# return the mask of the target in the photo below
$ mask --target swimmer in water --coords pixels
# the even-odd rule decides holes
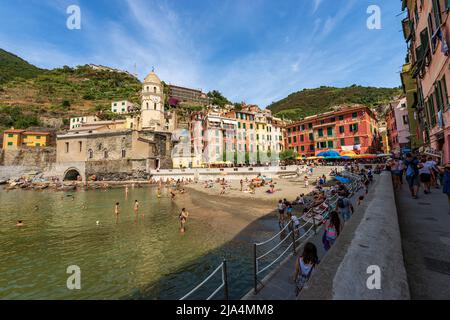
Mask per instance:
[[[133,208],[135,215],[135,223],[139,222],[138,221],[138,218],[139,204],[138,200],[135,200],[134,204],[134,208]]]
[[[160,198],[161,198],[161,189],[159,186],[157,192],[157,197]]]
[[[183,233],[185,232],[185,224],[187,221],[187,217],[188,219],[189,213],[185,210],[187,209],[183,208],[179,216],[180,222],[180,232]]]
[[[16,227],[23,227],[24,225],[23,221],[22,220],[18,220],[16,224]]]
[[[126,185],[125,190],[125,194],[126,198],[128,198],[129,188],[128,190],[128,185]]]
[[[115,209],[114,210],[116,217],[116,224],[118,223],[119,215],[120,214],[119,209],[119,203],[118,201],[115,205]]]
[[[171,191],[170,193],[171,195],[171,199],[174,200],[176,195],[174,195],[176,194]]]

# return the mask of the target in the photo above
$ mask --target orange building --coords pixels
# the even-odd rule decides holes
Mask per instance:
[[[371,153],[378,153],[380,145],[380,138],[378,130],[376,117],[372,110],[365,106],[355,106],[351,107],[343,107],[338,110],[308,117],[290,124],[286,126],[285,141],[286,149],[293,149],[301,156],[307,157],[316,155],[321,152],[328,150],[342,151],[343,150],[352,150],[360,154]]]

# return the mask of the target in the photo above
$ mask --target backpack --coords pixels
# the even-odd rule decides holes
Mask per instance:
[[[345,208],[344,198],[343,200],[343,198],[339,198],[337,202],[337,206],[340,208]]]

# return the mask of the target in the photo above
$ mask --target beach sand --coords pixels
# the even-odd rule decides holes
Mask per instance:
[[[255,189],[255,194],[240,192],[240,181],[228,181],[225,195],[220,195],[222,188],[220,184],[215,182],[213,188],[206,188],[203,182],[189,184],[185,186],[186,194],[176,194],[175,202],[180,208],[186,208],[190,215],[190,219],[203,219],[207,220],[213,231],[218,230],[217,234],[222,234],[227,238],[233,238],[239,235],[245,235],[249,231],[257,231],[261,235],[269,235],[279,230],[278,223],[277,202],[285,198],[289,201],[293,201],[301,194],[307,194],[312,191],[317,177],[326,174],[328,181],[332,180],[329,175],[332,168],[327,167],[317,170],[309,180],[309,188],[305,188],[302,174],[299,178],[281,179],[274,179],[275,193],[271,194],[265,192],[270,189],[269,184]],[[295,205],[293,214],[298,216],[302,214],[303,207]],[[244,182],[244,190],[249,185]]]

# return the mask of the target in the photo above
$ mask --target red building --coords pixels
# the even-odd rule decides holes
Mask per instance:
[[[353,150],[357,153],[375,153],[379,151],[379,145],[380,139],[378,131],[376,116],[367,106],[355,106],[353,107],[343,107],[338,110],[308,117],[290,124],[286,128],[285,145],[287,149],[293,149],[301,156],[307,157],[316,155],[321,152],[328,150],[333,150],[337,151],[346,150]]]

